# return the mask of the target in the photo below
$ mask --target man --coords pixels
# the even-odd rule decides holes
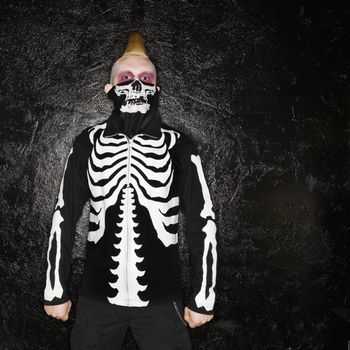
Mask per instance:
[[[109,118],[101,123],[84,129],[76,138],[67,159],[52,221],[47,254],[47,270],[44,297],[44,308],[47,314],[59,320],[67,321],[71,306],[67,289],[75,227],[86,201],[90,200],[90,216],[85,268],[79,292],[76,321],[71,334],[71,349],[120,349],[128,326],[141,349],[192,349],[187,326],[195,328],[213,319],[216,287],[216,224],[209,191],[204,175],[199,155],[193,142],[182,132],[162,123],[158,108],[160,89],[156,84],[157,79],[156,70],[146,53],[143,39],[139,33],[132,33],[124,54],[113,65],[109,84],[105,84],[105,92],[114,103],[114,108]],[[186,214],[186,235],[193,273],[192,282],[192,293],[184,309],[179,278],[178,251],[178,215],[180,208]]]

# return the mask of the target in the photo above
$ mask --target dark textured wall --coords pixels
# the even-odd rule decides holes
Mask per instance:
[[[194,349],[341,349],[341,335],[335,336],[334,308],[350,308],[350,287],[349,190],[349,33],[346,27],[349,17],[348,9],[333,4],[312,6],[307,1],[211,1],[96,1],[90,0],[36,1],[1,2],[0,65],[1,80],[0,113],[1,120],[0,195],[1,234],[0,239],[0,349],[68,349],[68,336],[74,321],[77,288],[84,264],[84,244],[87,232],[87,207],[78,225],[72,268],[71,294],[74,302],[70,319],[65,323],[46,316],[41,303],[44,286],[47,242],[55,200],[65,161],[73,139],[84,127],[97,123],[108,117],[112,107],[103,90],[104,84],[108,82],[111,65],[121,53],[131,30],[138,30],[144,35],[149,53],[156,63],[162,88],[161,111],[164,121],[189,133],[198,145],[216,209],[218,228],[217,312],[214,319],[204,326],[191,330]],[[189,289],[188,253],[182,231],[180,248],[185,296]],[[128,332],[123,349],[137,349],[136,345]]]

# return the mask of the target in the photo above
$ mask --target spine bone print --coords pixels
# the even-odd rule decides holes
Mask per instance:
[[[137,256],[136,251],[142,247],[134,241],[139,237],[139,233],[135,232],[135,228],[137,225],[132,219],[137,215],[133,212],[135,208],[134,191],[133,187],[126,187],[123,189],[122,208],[122,212],[120,215],[122,222],[116,225],[121,228],[121,232],[114,234],[120,239],[118,244],[114,244],[114,247],[121,252],[116,256],[112,256],[113,260],[118,263],[118,267],[115,269],[111,269],[111,274],[118,276],[117,282],[110,283],[112,288],[117,289],[117,295],[113,297],[108,297],[109,302],[113,304],[129,306],[131,300],[134,305],[143,306],[147,306],[148,301],[142,301],[138,295],[138,292],[143,291],[148,287],[146,286],[140,285],[137,279],[144,275],[145,271],[139,271],[136,264],[142,262],[144,258]]]

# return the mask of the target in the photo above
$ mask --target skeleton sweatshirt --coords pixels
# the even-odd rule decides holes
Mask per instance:
[[[85,203],[89,201],[90,211],[85,266],[78,294],[116,305],[141,307],[168,302],[182,296],[179,274],[178,245],[178,218],[180,209],[185,215],[185,236],[189,251],[192,271],[191,283],[192,289],[187,305],[192,311],[213,315],[216,292],[216,267],[217,263],[215,214],[199,155],[193,141],[184,133],[163,123],[158,110],[154,118],[138,133],[131,138],[127,137],[112,120],[112,116],[100,123],[84,129],[75,139],[67,158],[53,215],[47,252],[47,263],[44,305],[57,305],[69,300],[68,284],[71,266],[71,259],[77,221],[81,215]]]

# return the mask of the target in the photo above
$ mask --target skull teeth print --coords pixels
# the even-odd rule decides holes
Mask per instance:
[[[121,107],[121,111],[127,113],[134,113],[139,112],[145,114],[150,109],[150,105],[147,99],[147,95],[153,95],[156,91],[155,85],[145,83],[137,79],[131,81],[126,83],[122,83],[115,85],[115,93],[119,96],[125,95],[125,101]]]
[[[146,103],[143,98],[139,98],[135,99],[132,99],[128,100],[128,104],[134,105],[137,104],[139,105],[140,104]]]

